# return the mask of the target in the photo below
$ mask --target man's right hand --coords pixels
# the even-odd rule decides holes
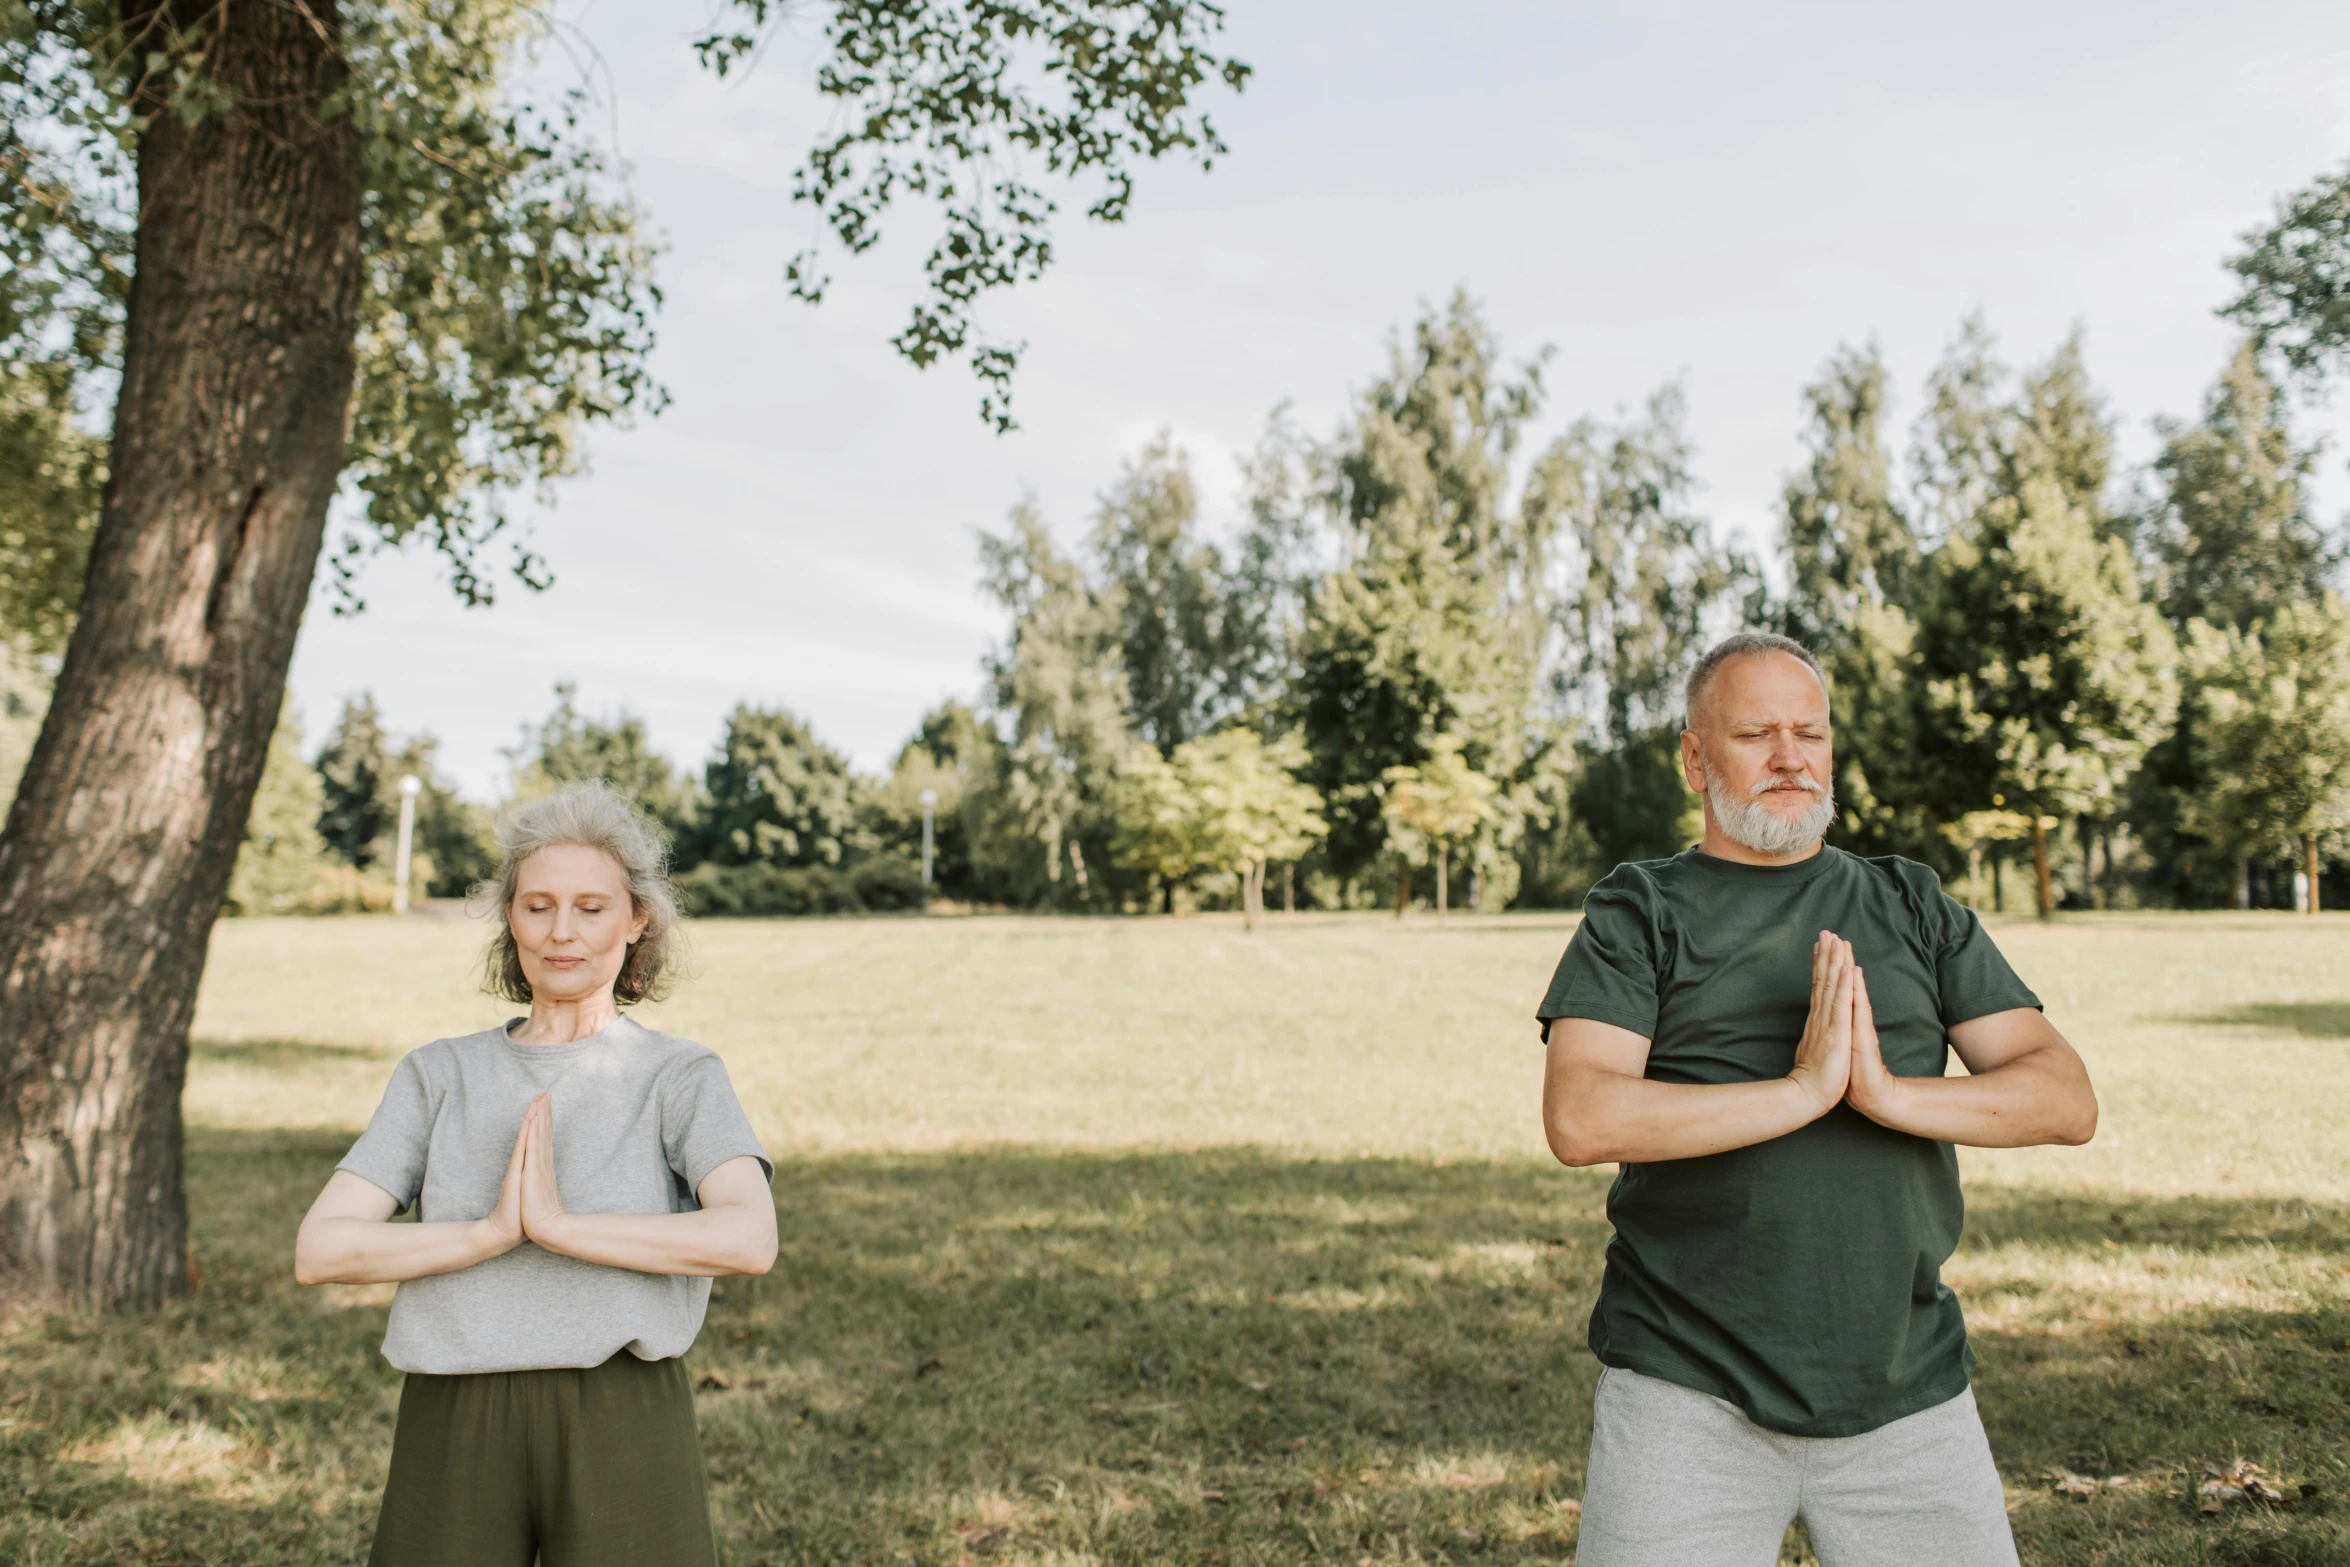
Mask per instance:
[[[1811,1006],[1789,1077],[1816,1103],[1815,1116],[1825,1114],[1846,1097],[1852,1068],[1855,961],[1851,944],[1824,930],[1815,944]]]

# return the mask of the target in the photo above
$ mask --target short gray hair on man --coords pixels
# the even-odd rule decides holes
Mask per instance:
[[[621,869],[634,911],[647,917],[644,932],[630,947],[614,986],[615,1000],[623,1004],[661,997],[681,933],[682,913],[667,871],[667,836],[617,790],[602,781],[568,783],[552,795],[517,805],[502,817],[496,832],[502,859],[497,877],[479,886],[476,896],[493,904],[498,925],[486,958],[486,989],[504,1000],[528,1004],[533,991],[523,970],[508,919],[522,865],[535,853],[556,846],[580,846],[602,851]]]
[[[1739,657],[1774,652],[1794,657],[1810,669],[1825,690],[1828,684],[1824,671],[1813,653],[1801,643],[1787,636],[1763,631],[1742,631],[1725,639],[1707,651],[1694,666],[1685,683],[1685,725],[1693,730],[1696,726],[1696,714],[1704,703],[1715,674],[1724,663]]]

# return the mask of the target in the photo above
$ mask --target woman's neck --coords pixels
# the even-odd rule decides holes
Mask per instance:
[[[620,1015],[611,990],[607,989],[594,996],[569,1001],[533,999],[530,1015],[519,1028],[513,1029],[509,1037],[523,1045],[564,1045],[594,1036],[618,1021]]]

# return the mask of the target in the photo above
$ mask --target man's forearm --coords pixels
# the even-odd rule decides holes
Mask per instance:
[[[1816,1096],[1791,1077],[1718,1085],[1673,1084],[1601,1070],[1564,1071],[1552,1086],[1545,1121],[1549,1144],[1560,1161],[1574,1167],[1607,1162],[1634,1163],[1692,1158],[1767,1141],[1798,1129],[1827,1112]]]
[[[1993,1148],[2086,1143],[2096,1128],[2097,1108],[2094,1094],[2075,1057],[2067,1050],[2035,1050],[1982,1073],[1958,1077],[1891,1077],[1868,1103],[1855,1095],[1855,1108],[1886,1127],[1920,1137],[1962,1145]]]

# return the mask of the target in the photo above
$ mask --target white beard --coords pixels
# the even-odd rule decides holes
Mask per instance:
[[[1834,818],[1833,789],[1821,789],[1806,778],[1793,780],[1815,791],[1813,800],[1800,814],[1790,817],[1768,807],[1759,795],[1787,780],[1777,775],[1765,779],[1744,799],[1709,766],[1707,770],[1707,797],[1717,824],[1729,838],[1754,852],[1776,856],[1796,855],[1819,843]]]

